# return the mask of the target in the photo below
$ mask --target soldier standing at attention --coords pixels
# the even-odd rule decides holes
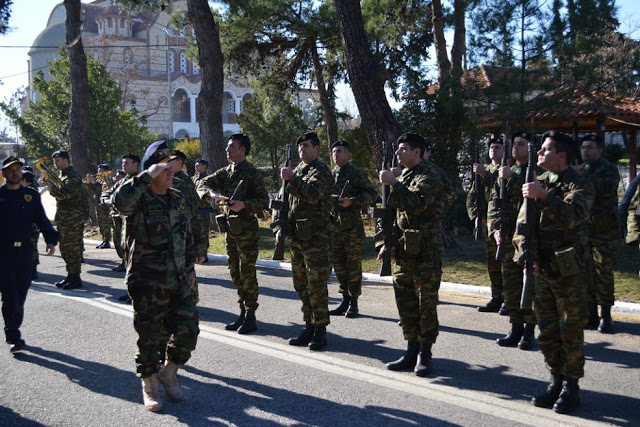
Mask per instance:
[[[56,208],[55,220],[60,237],[60,253],[66,264],[67,276],[62,281],[55,283],[56,287],[66,290],[81,288],[83,283],[80,278],[83,246],[83,229],[88,213],[88,205],[87,196],[83,188],[82,178],[78,171],[71,165],[69,152],[60,150],[53,153],[52,157],[56,168],[61,171],[62,186],[58,187],[52,182],[47,182],[50,193],[56,200]]]
[[[225,326],[225,330],[234,330],[241,334],[247,334],[257,329],[255,313],[258,306],[258,284],[255,265],[258,256],[259,230],[257,215],[268,206],[269,196],[262,175],[246,158],[250,151],[251,145],[249,137],[243,134],[234,134],[229,137],[226,152],[230,165],[220,169],[199,181],[198,192],[202,199],[213,199],[222,204],[224,213],[217,218],[221,231],[226,233],[226,248],[231,279],[237,291],[240,314],[236,321]]]
[[[405,353],[399,360],[386,364],[389,370],[413,370],[419,376],[427,376],[432,370],[431,349],[438,334],[437,303],[441,277],[441,257],[442,245],[440,228],[445,196],[442,181],[434,165],[422,160],[427,143],[420,135],[413,133],[405,133],[398,138],[398,148],[395,153],[399,164],[405,168],[397,179],[391,170],[380,171],[379,176],[381,184],[392,186],[387,206],[395,212],[394,230],[392,243],[396,265],[393,274],[394,290],[404,336],[409,344]],[[378,259],[382,259],[385,249],[383,245],[379,250]]]
[[[112,235],[110,216],[110,208],[102,202],[101,196],[104,191],[108,190],[112,186],[106,180],[111,180],[111,167],[107,164],[100,164],[97,169],[97,173],[95,176],[90,174],[86,176],[87,183],[87,187],[93,196],[95,211],[99,229],[102,236],[102,242],[95,247],[98,249],[107,249],[111,248],[110,242]]]
[[[595,197],[591,211],[589,243],[591,247],[592,256],[593,276],[587,291],[589,318],[587,328],[592,329],[597,328],[599,332],[607,334],[612,332],[611,308],[614,304],[614,278],[613,271],[615,267],[618,244],[618,222],[617,209],[618,201],[617,192],[620,179],[618,168],[603,158],[604,147],[600,137],[594,134],[582,138],[580,152],[584,162],[580,167],[581,172],[591,179],[595,192]],[[599,320],[597,306],[600,305],[601,313]]]
[[[498,172],[499,179],[506,179],[507,202],[505,206],[507,222],[503,224],[500,219],[494,221],[490,233],[495,240],[497,246],[501,244],[501,240],[504,236],[505,241],[503,242],[504,258],[501,262],[502,266],[503,294],[511,326],[510,332],[504,337],[497,339],[497,344],[504,347],[517,347],[523,350],[532,350],[535,340],[534,336],[536,321],[532,308],[520,309],[520,302],[523,284],[523,267],[513,260],[514,248],[511,242],[515,231],[518,214],[523,201],[522,186],[525,182],[526,172],[528,165],[528,145],[531,139],[529,133],[522,131],[513,133],[513,141],[511,147],[512,156],[515,162],[513,166],[502,166]],[[499,190],[500,184],[496,182],[496,194]],[[538,174],[542,173],[543,169],[539,169]]]
[[[15,157],[11,156],[4,159],[2,167],[2,175],[6,183],[0,187],[0,234],[1,238],[0,249],[0,291],[2,302],[2,313],[4,321],[4,329],[6,342],[10,345],[9,349],[11,353],[19,352],[24,348],[25,342],[22,338],[20,329],[24,316],[24,306],[32,277],[33,248],[32,243],[32,228],[34,224],[42,231],[47,245],[47,255],[53,255],[58,241],[58,234],[53,228],[46,215],[38,192],[30,188],[21,185],[22,177],[22,162]]]
[[[198,213],[202,218],[202,231],[207,237],[205,243],[205,249],[208,254],[209,245],[210,245],[209,239],[210,227],[210,217],[209,213],[212,209],[208,202],[207,202],[198,197]],[[191,178],[196,188],[198,187],[200,181],[201,181],[208,175],[207,170],[209,164],[208,161],[202,158],[198,158],[195,162],[194,166],[195,172]],[[208,262],[206,256],[204,263]]]
[[[195,281],[194,264],[202,262],[202,257],[196,257],[189,215],[183,195],[171,187],[173,182],[172,162],[177,157],[152,148],[147,150],[143,163],[144,171],[123,183],[115,192],[112,199],[114,206],[125,217],[125,238],[123,248],[127,267],[126,285],[133,302],[134,314],[134,326],[139,337],[137,342],[136,369],[138,376],[142,378],[142,385],[144,405],[150,411],[160,411],[164,407],[157,391],[161,382],[169,398],[174,401],[180,401],[184,398],[176,377],[179,366],[187,362],[197,343],[199,317],[192,292]],[[165,345],[161,342],[164,331],[168,332],[171,338],[167,347],[167,363],[160,369],[157,352]]]
[[[345,141],[336,141],[331,146],[333,162],[337,165],[333,172],[334,182],[332,197],[333,216],[336,220],[338,231],[335,236],[332,257],[333,266],[338,280],[342,301],[338,307],[330,311],[330,315],[344,315],[348,318],[356,317],[359,311],[358,302],[362,286],[362,246],[365,235],[364,226],[361,215],[362,208],[370,206],[378,194],[364,172],[352,165],[349,144]]]
[[[586,269],[591,253],[588,245],[590,213],[594,197],[593,187],[589,179],[570,167],[574,159],[574,144],[572,138],[559,132],[549,131],[542,138],[543,144],[538,153],[538,165],[547,171],[531,183],[525,183],[522,187],[522,197],[536,199],[538,221],[534,254],[536,273],[534,303],[540,333],[538,340],[547,368],[551,373],[551,382],[544,393],[537,396],[532,401],[535,406],[550,408],[559,413],[570,413],[580,405],[578,381],[584,374],[584,329],[586,322],[586,292],[587,284]],[[514,258],[518,259],[522,250],[522,236],[515,234],[513,241],[519,249]],[[517,221],[524,222],[525,212],[524,202]]]
[[[497,210],[492,208],[492,202],[497,196],[495,189],[495,184],[497,181],[497,174],[504,151],[504,145],[501,139],[491,138],[488,143],[489,147],[489,156],[491,160],[491,164],[475,163],[473,166],[473,171],[475,175],[480,175],[481,188],[477,190],[484,194],[486,204],[487,212],[482,212],[486,218],[486,229],[490,230],[493,222],[496,218]],[[504,303],[503,294],[503,282],[501,268],[501,262],[496,260],[496,253],[497,247],[494,239],[488,232],[485,240],[488,272],[491,283],[491,289],[492,299],[484,306],[478,307],[478,311],[483,312],[499,312]],[[475,200],[475,179],[467,198],[467,211],[469,216],[473,221],[478,215]],[[506,315],[506,308],[502,310]]]
[[[316,133],[308,132],[299,137],[296,142],[301,163],[294,169],[289,166],[281,169],[281,178],[288,182],[286,189],[289,194],[289,219],[292,231],[291,242],[291,259],[294,287],[302,303],[302,310],[305,327],[298,336],[289,340],[289,344],[295,346],[307,346],[312,350],[319,350],[327,345],[326,327],[330,322],[328,310],[328,293],[327,284],[331,271],[330,221],[331,207],[331,192],[333,184],[333,177],[328,166],[318,159],[320,141]],[[276,233],[277,242],[283,237],[279,229]]]

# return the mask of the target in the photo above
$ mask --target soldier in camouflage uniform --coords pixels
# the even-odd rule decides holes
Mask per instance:
[[[523,202],[522,187],[525,181],[528,164],[528,147],[531,137],[527,132],[519,131],[513,134],[511,150],[515,165],[511,166],[502,166],[498,172],[499,179],[495,186],[495,193],[499,195],[500,180],[506,180],[505,224],[499,217],[489,229],[489,233],[494,239],[498,247],[501,243],[503,236],[505,240],[503,245],[504,257],[502,262],[503,295],[510,320],[511,328],[510,332],[504,337],[496,339],[499,346],[513,347],[517,346],[523,350],[532,350],[535,340],[534,336],[536,321],[532,308],[521,309],[520,305],[523,283],[523,267],[513,260],[514,248],[511,242],[515,230],[518,213]],[[543,169],[538,169],[538,174],[544,173]]]
[[[198,214],[203,218],[202,231],[207,236],[205,249],[208,253],[210,243],[208,238],[210,233],[210,214],[213,210],[210,204],[198,197]],[[195,170],[195,174],[191,178],[196,188],[197,188],[199,184],[207,175],[208,161],[202,158],[198,158],[195,162],[194,166]],[[204,263],[208,262],[206,256]]]
[[[328,293],[327,284],[331,271],[331,196],[333,178],[330,168],[318,159],[320,144],[317,134],[309,132],[299,137],[296,142],[301,163],[294,169],[289,166],[281,169],[281,178],[288,182],[286,189],[289,195],[289,220],[292,232],[291,241],[291,259],[294,287],[302,303],[303,318],[305,327],[298,337],[289,339],[289,345],[300,346],[308,345],[310,350],[318,350],[327,345],[326,327],[330,322],[328,310]],[[276,230],[276,240],[283,238],[280,230]]]
[[[100,164],[97,169],[97,173],[95,176],[90,174],[86,176],[87,188],[93,196],[95,211],[99,229],[102,236],[102,242],[95,247],[98,249],[106,249],[111,248],[110,242],[112,235],[110,216],[111,208],[102,202],[102,193],[112,187],[112,182],[108,182],[111,178],[111,167],[107,164]]]
[[[243,134],[234,134],[229,137],[226,149],[227,157],[231,164],[218,170],[200,181],[198,187],[198,193],[202,199],[214,199],[223,205],[223,214],[217,217],[221,231],[226,233],[225,241],[231,278],[238,294],[238,303],[240,307],[240,314],[236,321],[225,326],[225,330],[236,330],[241,334],[247,334],[257,329],[255,313],[258,306],[258,284],[255,265],[258,256],[259,230],[257,215],[268,206],[269,196],[262,175],[246,158],[250,151],[251,145],[249,137]]]
[[[400,370],[411,369],[419,376],[427,376],[432,370],[431,349],[438,334],[437,302],[442,271],[441,266],[442,243],[440,230],[445,198],[444,187],[439,174],[433,164],[425,162],[422,158],[427,144],[419,134],[407,133],[398,138],[398,148],[395,153],[399,162],[404,168],[400,176],[396,178],[391,170],[380,171],[379,177],[381,184],[391,186],[388,207],[396,212],[393,230],[392,243],[395,261],[395,268],[393,274],[394,290],[404,337],[409,342],[405,353],[399,360],[386,364],[389,370]],[[382,259],[385,249],[384,245],[378,244],[379,250],[378,258]]]
[[[62,187],[56,187],[53,182],[48,182],[49,193],[56,199],[57,208],[55,218],[57,229],[60,235],[60,249],[61,255],[66,264],[67,276],[62,281],[55,283],[56,287],[64,289],[76,289],[82,287],[82,282],[80,278],[83,246],[83,229],[88,213],[88,206],[87,195],[84,189],[81,176],[70,163],[70,154],[66,151],[60,150],[53,153],[52,157],[56,168],[61,171],[60,178],[62,182]]]
[[[127,180],[124,178],[115,183],[114,185],[103,192],[100,199],[102,204],[110,208],[113,231],[113,241],[116,252],[122,261],[119,266],[112,269],[112,271],[121,272],[127,271],[124,262],[124,255],[122,250],[123,228],[123,220],[121,215],[115,208],[111,200],[113,193]],[[137,173],[139,168],[140,160],[139,156],[132,153],[128,153],[122,156],[122,169],[127,178],[134,177]],[[119,298],[122,301],[131,302],[128,294]]]
[[[495,187],[497,180],[497,173],[504,150],[504,145],[501,139],[492,138],[488,141],[491,163],[487,165],[480,163],[473,164],[473,173],[480,176],[481,188],[485,198],[487,210],[486,214],[486,226],[488,231],[491,227],[496,218],[497,213],[496,209],[490,212],[491,205],[491,201],[496,198]],[[494,238],[487,233],[485,242],[486,250],[488,272],[491,283],[491,289],[492,299],[484,306],[478,307],[478,311],[483,312],[498,312],[503,304],[503,281],[501,269],[501,262],[497,261],[495,256],[497,248]],[[475,179],[467,196],[467,211],[470,219],[476,221],[478,216],[476,211],[477,207],[475,200]]]
[[[589,179],[569,166],[573,163],[574,153],[573,140],[567,135],[550,130],[542,137],[543,143],[538,153],[538,165],[548,171],[537,177],[536,181],[522,185],[523,197],[536,199],[537,219],[534,247],[534,258],[536,266],[534,305],[540,332],[538,340],[548,369],[551,373],[552,381],[545,392],[532,400],[535,406],[551,408],[557,413],[569,413],[576,409],[580,402],[578,381],[584,374],[584,329],[586,322],[586,290],[587,286],[586,267],[591,254],[588,244],[590,213],[594,197],[593,186]],[[524,237],[516,233],[513,240],[518,249],[513,260],[520,259]],[[525,222],[524,203],[518,218],[518,223]]]
[[[629,185],[622,200],[620,208],[624,211],[620,214],[626,216],[626,229],[627,233],[625,239],[625,243],[630,246],[640,247],[640,182],[640,175],[637,175]]]
[[[581,146],[581,155],[584,162],[580,167],[581,172],[590,178],[595,190],[595,197],[591,213],[589,242],[591,246],[593,278],[589,281],[588,298],[588,310],[589,318],[587,328],[592,329],[597,328],[600,333],[611,333],[612,329],[611,308],[614,304],[614,277],[613,273],[616,263],[619,235],[619,220],[617,214],[618,199],[617,194],[620,178],[620,174],[617,167],[603,158],[604,147],[600,137],[593,134],[582,137]],[[601,315],[599,320],[597,306],[601,307]]]
[[[183,396],[176,377],[179,366],[187,362],[197,343],[199,317],[192,291],[195,284],[195,273],[194,264],[202,261],[202,257],[196,257],[187,203],[181,192],[169,187],[173,184],[173,162],[178,157],[149,146],[143,162],[144,171],[135,177],[128,179],[117,189],[112,198],[113,204],[124,218],[125,236],[123,249],[127,267],[126,285],[133,301],[134,315],[134,326],[139,337],[137,342],[136,371],[142,382],[144,406],[151,411],[162,411],[163,405],[158,393],[159,383],[162,383],[169,398],[174,401],[181,401]],[[161,368],[158,362],[158,353],[163,347],[162,339],[163,331],[167,331],[172,335],[166,350],[168,362]]]
[[[375,200],[377,193],[373,185],[369,180],[364,172],[351,164],[350,157],[349,144],[345,141],[336,141],[331,145],[332,157],[336,165],[333,172],[334,182],[332,197],[333,216],[336,221],[338,230],[335,236],[332,254],[332,261],[342,296],[342,301],[340,305],[328,313],[332,315],[345,315],[348,319],[358,316],[358,298],[361,294],[362,282],[362,246],[365,235],[364,226],[361,215],[362,208],[370,206]]]

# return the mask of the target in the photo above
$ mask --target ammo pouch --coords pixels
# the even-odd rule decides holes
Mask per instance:
[[[215,219],[221,233],[228,233],[229,231],[229,224],[227,220],[227,218],[225,214],[220,214],[215,216]]]
[[[409,255],[416,255],[420,254],[422,247],[422,230],[408,229],[404,230],[403,229],[404,247],[404,251]]]
[[[566,248],[560,249],[554,252],[555,258],[557,262],[559,268],[560,274],[564,277],[574,276],[579,273],[579,265],[578,265],[576,249],[573,247]]]
[[[303,241],[307,241],[312,239],[316,232],[316,226],[312,219],[297,219],[295,222],[295,234],[298,240]]]
[[[228,232],[231,234],[241,234],[244,229],[244,219],[239,216],[240,215],[235,214],[231,214],[227,217],[228,227]]]

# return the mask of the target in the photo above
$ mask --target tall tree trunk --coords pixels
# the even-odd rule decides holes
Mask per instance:
[[[224,84],[223,61],[220,39],[219,26],[212,13],[207,0],[187,0],[188,16],[195,32],[197,44],[199,51],[199,61],[202,77],[201,89],[197,101],[197,115],[199,123],[201,147],[203,158],[207,159],[214,171],[227,165],[223,136],[222,113],[222,99]]]
[[[382,158],[382,141],[394,142],[401,132],[400,127],[392,113],[384,91],[384,85],[386,80],[384,71],[374,60],[364,26],[360,4],[360,0],[333,0],[336,6],[349,77],[350,83],[361,118],[362,123],[366,131],[369,142],[379,164]]]
[[[436,51],[436,55],[438,67],[438,74],[440,86],[446,85],[450,74],[451,65],[446,48],[446,41],[444,33],[444,18],[441,0],[432,0],[432,19],[434,38],[434,46]]]
[[[82,28],[81,15],[81,5],[80,0],[63,0],[66,11],[66,44],[69,52],[71,93],[70,122],[69,136],[70,150],[74,165],[82,175],[91,172],[91,167],[87,149],[87,141],[89,133],[89,89],[87,67],[87,60],[84,52],[81,35]]]
[[[325,85],[323,73],[323,68],[319,57],[315,40],[313,40],[310,45],[314,67],[314,71],[320,98],[320,102],[324,113],[325,122],[328,134],[329,144],[338,140],[338,126],[334,106],[329,96]]]

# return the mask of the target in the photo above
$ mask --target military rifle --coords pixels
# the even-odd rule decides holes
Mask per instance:
[[[474,240],[479,240],[484,234],[482,230],[485,217],[486,213],[486,203],[484,195],[482,190],[481,177],[473,172],[474,176],[475,198],[475,203],[476,217],[474,231]],[[476,144],[476,152],[475,163],[479,164],[481,160],[479,147]]]
[[[277,241],[272,258],[274,260],[284,260],[285,241],[285,237],[289,237],[291,233],[289,221],[289,195],[285,188],[289,182],[283,179],[279,196],[281,200],[271,199],[269,208],[273,211],[277,211],[277,219],[270,224],[271,229],[279,228],[280,234],[280,239]],[[292,149],[291,134],[290,135],[290,140],[286,147],[286,156],[285,167],[289,167],[291,164]]]
[[[391,191],[389,185],[382,185],[381,204],[381,208],[374,208],[374,218],[381,218],[381,230],[384,240],[384,253],[381,267],[379,275],[382,277],[391,275],[391,262],[392,240],[394,213],[388,206],[388,199]],[[393,160],[389,162],[389,148],[387,143],[383,141],[382,144],[383,157],[381,170],[388,170],[390,165],[394,169],[397,165],[396,155],[393,155]],[[393,150],[393,146],[390,148]]]
[[[525,198],[524,202],[525,210],[525,223],[518,223],[518,234],[524,237],[522,244],[524,251],[519,260],[519,264],[524,264],[524,268],[523,285],[520,304],[520,309],[530,309],[532,305],[532,301],[535,285],[533,278],[534,270],[534,236],[537,223],[536,204],[536,200],[531,198]],[[535,178],[536,154],[534,133],[532,131],[531,140],[528,146],[529,152],[528,164],[526,174],[526,183],[533,183]]]
[[[508,205],[507,194],[507,179],[500,179],[499,198],[494,201],[494,205],[498,210],[498,218],[500,226],[500,243],[497,247],[495,258],[498,262],[504,260],[504,250],[505,240],[509,237],[505,234],[508,227],[507,203]],[[508,166],[510,155],[510,129],[508,121],[505,135],[503,155],[501,161],[501,167]]]

